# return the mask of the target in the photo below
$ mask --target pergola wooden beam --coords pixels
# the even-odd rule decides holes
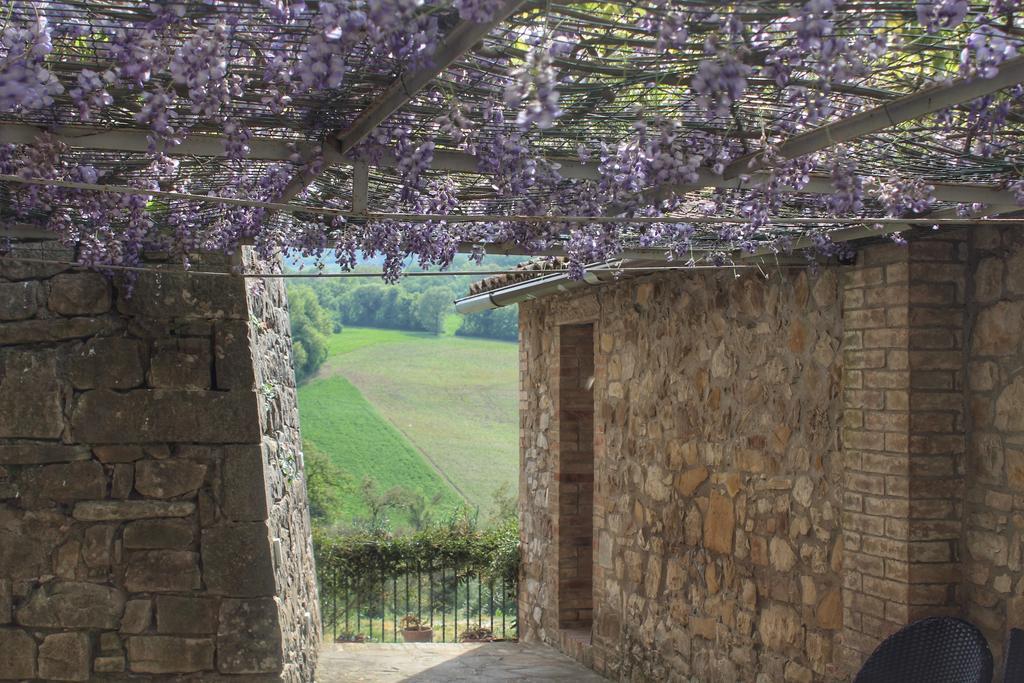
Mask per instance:
[[[367,164],[363,162],[358,162],[353,165],[353,170],[352,211],[356,213],[366,213],[368,209],[368,184],[369,168]]]
[[[149,151],[149,132],[141,129],[104,129],[81,125],[67,125],[50,128],[22,123],[0,122],[0,144],[32,144],[40,134],[49,132],[62,142],[72,148],[114,152],[145,153]],[[186,137],[180,144],[168,147],[163,152],[170,156],[192,156],[226,158],[225,147],[225,135],[195,133]],[[296,147],[301,152],[308,153],[314,145],[304,140],[290,141],[278,138],[253,138],[248,143],[250,149],[249,160],[288,161]]]
[[[791,159],[827,149],[837,144],[858,138],[976,99],[1024,82],[1024,55],[1003,63],[995,77],[988,79],[979,77],[963,79],[921,90],[827,125],[791,137],[779,147],[779,153],[783,158]],[[724,170],[723,177],[729,179],[764,168],[763,150],[736,159]]]
[[[727,179],[706,169],[698,169],[698,181],[692,184],[680,185],[663,185],[644,192],[643,196],[645,201],[653,203],[690,192],[708,188],[731,189],[752,189],[767,178],[767,173],[760,171],[732,179]],[[1014,193],[996,187],[970,183],[930,182],[934,189],[933,196],[937,201],[959,203],[972,203],[977,202],[994,205],[1012,205],[1016,202]],[[822,174],[811,174],[807,183],[800,189],[783,185],[782,190],[798,194],[827,195],[836,192],[829,176]]]
[[[244,206],[301,215],[339,216],[356,219],[404,222],[482,223],[597,224],[619,224],[689,223],[699,225],[742,224],[748,220],[742,216],[715,216],[688,214],[625,217],[601,215],[553,214],[444,214],[369,212],[357,213],[351,210],[291,203],[281,203],[205,194],[197,194],[113,184],[103,184],[41,178],[29,178],[13,175],[0,175],[0,182],[81,190],[124,195],[133,195],[190,201],[217,205]],[[778,225],[807,226],[876,225],[880,226],[935,225],[964,226],[969,225],[1019,225],[1019,219],[984,218],[868,217],[795,216],[774,218],[771,222]]]
[[[507,0],[491,21],[482,24],[464,20],[459,22],[448,34],[432,58],[430,66],[407,74],[401,74],[372,102],[357,117],[347,130],[329,135],[324,144],[325,151],[331,148],[331,153],[325,156],[322,169],[347,156],[349,152],[386,119],[411,101],[419,92],[487,35],[492,29],[526,4],[528,0]],[[289,183],[277,200],[283,203],[289,201],[308,187],[319,176],[318,172],[307,171],[296,175]]]
[[[373,102],[360,114],[347,130],[336,135],[339,153],[344,156],[386,119],[410,101],[435,78],[465,54],[495,27],[524,6],[528,0],[507,0],[491,21],[481,24],[469,21],[460,21],[447,36],[433,57],[431,66],[407,75],[401,75]]]
[[[84,126],[61,126],[50,131],[62,142],[73,148],[118,152],[146,152],[149,143],[147,131],[135,129],[102,130]],[[938,201],[961,203],[978,202],[994,206],[1016,206],[1014,193],[996,187],[969,183],[936,183],[934,195]],[[753,173],[748,177],[727,179],[706,169],[698,169],[698,182],[688,185],[662,186],[645,192],[645,198],[652,202],[704,188],[742,189],[754,187],[765,177],[763,173]],[[313,146],[310,142],[295,142],[274,138],[255,138],[249,141],[251,159],[267,161],[287,161],[296,147],[301,152],[309,153]],[[224,136],[209,134],[195,134],[186,138],[181,144],[167,149],[166,154],[173,156],[224,157]],[[487,175],[479,170],[477,157],[468,153],[436,149],[431,168],[439,171]],[[0,122],[0,144],[30,144],[46,129],[28,124]],[[585,180],[598,180],[597,164],[582,164],[574,159],[548,157],[547,161],[558,165],[560,174],[565,178]],[[812,174],[806,186],[800,189],[786,188],[790,192],[809,194],[831,194],[834,190],[829,177],[819,174]],[[329,148],[325,152],[325,164],[355,167],[359,162],[341,156]],[[395,168],[398,161],[392,152],[385,152],[378,162],[366,165],[381,168]]]

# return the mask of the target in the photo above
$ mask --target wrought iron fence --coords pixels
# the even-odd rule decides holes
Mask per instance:
[[[426,566],[418,562],[413,571],[362,571],[357,575],[336,570],[320,576],[320,588],[324,633],[336,642],[402,642],[402,619],[408,616],[415,617],[423,626],[432,628],[432,642],[458,642],[517,638],[517,584],[508,578],[489,576],[470,566],[455,566],[442,563]]]

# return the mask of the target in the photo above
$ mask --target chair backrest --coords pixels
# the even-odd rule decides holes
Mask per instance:
[[[1003,683],[1024,683],[1024,630],[1015,628],[1010,630],[1005,646]]]
[[[966,621],[948,617],[934,617],[920,620],[908,625],[881,643],[867,660],[855,679],[856,683],[991,683],[993,672],[993,659],[986,640],[978,629]]]

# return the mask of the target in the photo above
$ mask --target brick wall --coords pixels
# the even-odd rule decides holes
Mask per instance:
[[[558,513],[557,519],[558,545],[558,619],[560,629],[589,629],[592,622],[594,479],[594,401],[592,387],[594,376],[593,325],[567,325],[559,328],[559,349],[557,449]]]
[[[861,250],[858,265],[844,272],[843,312],[844,326],[844,498],[843,502],[844,558],[844,653],[849,668],[856,668],[884,636],[922,616],[959,613],[959,546],[961,531],[964,455],[963,368],[967,247],[962,234],[950,233],[908,244],[871,246]]]

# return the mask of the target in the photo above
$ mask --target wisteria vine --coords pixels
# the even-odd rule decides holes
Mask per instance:
[[[936,206],[931,183],[906,174],[860,170],[856,146],[837,147],[831,154],[785,159],[775,145],[786,136],[871,106],[849,86],[867,79],[901,47],[880,16],[861,15],[842,0],[810,0],[767,19],[728,5],[731,11],[653,0],[636,22],[650,37],[636,55],[693,58],[693,68],[672,94],[688,118],[667,116],[639,105],[623,113],[620,140],[587,140],[585,124],[574,150],[590,177],[571,177],[545,155],[544,136],[576,117],[565,93],[594,77],[574,68],[594,48],[589,37],[538,22],[523,34],[497,29],[521,54],[492,56],[460,65],[449,73],[474,96],[460,97],[436,83],[414,101],[443,111],[424,120],[407,111],[389,117],[351,152],[353,159],[395,167],[400,178],[374,209],[445,215],[488,208],[512,215],[568,214],[623,217],[618,222],[566,223],[502,220],[487,223],[371,221],[286,216],[251,205],[215,206],[187,200],[161,201],[150,192],[158,189],[275,202],[293,178],[323,169],[323,152],[298,153],[282,163],[251,163],[255,121],[292,114],[297,102],[345,91],[370,75],[384,80],[430,66],[445,34],[457,21],[485,24],[498,18],[504,0],[324,0],[311,6],[300,0],[201,3],[155,0],[133,19],[86,25],[61,1],[14,0],[0,24],[0,117],[103,125],[115,111],[126,111],[150,136],[144,163],[105,165],[45,134],[31,144],[0,146],[0,174],[35,179],[129,185],[130,194],[11,183],[0,186],[4,207],[0,219],[38,224],[78,248],[81,260],[97,267],[138,263],[147,249],[171,250],[185,262],[195,250],[234,251],[245,241],[270,256],[292,248],[313,254],[328,249],[342,268],[354,267],[358,254],[384,254],[386,279],[395,280],[410,257],[445,268],[466,244],[480,257],[490,242],[510,242],[532,251],[563,243],[574,275],[581,277],[586,264],[608,258],[629,245],[664,248],[672,258],[692,262],[695,243],[702,239],[723,254],[731,249],[753,250],[772,240],[771,225],[789,213],[827,217],[924,215]],[[1020,50],[1019,0],[992,0],[984,12],[964,0],[918,0],[912,5],[921,36],[938,36],[958,46],[952,60],[959,77],[989,79]],[[940,113],[934,120],[938,136],[973,157],[1021,162],[1004,130],[1020,112],[1024,90],[1019,86]],[[720,189],[702,205],[660,189],[693,186],[749,152],[750,131],[741,129],[739,113],[756,83],[770,82],[778,95],[759,132],[760,173],[741,187]],[[197,129],[220,131],[226,160],[223,183],[188,177],[173,154]],[[446,148],[476,155],[476,170],[489,177],[489,199],[465,202],[459,181],[431,172],[435,156]],[[686,222],[631,223],[634,216],[659,216],[666,211],[728,213],[740,217],[707,236]],[[310,140],[318,140],[353,119],[343,111],[310,114]],[[788,201],[816,173],[828,179],[834,191],[802,206]],[[61,68],[62,50],[93,49],[94,68]],[[332,194],[311,190],[302,198],[339,209],[348,206]],[[1011,173],[1000,178],[1024,205],[1024,181]],[[825,234],[817,230],[812,238],[823,253],[836,253]]]

